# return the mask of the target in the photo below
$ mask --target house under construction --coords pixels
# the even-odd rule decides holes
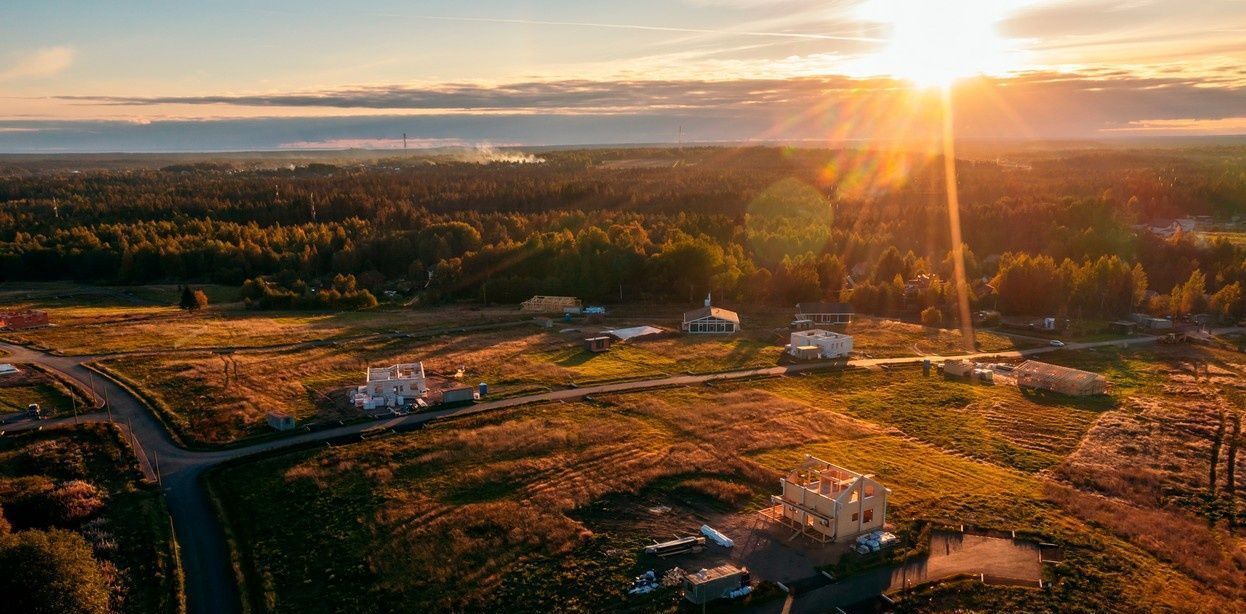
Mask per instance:
[[[832,542],[884,527],[890,491],[870,475],[857,473],[806,454],[803,463],[781,480],[781,495],[771,495],[772,506],[759,512],[765,517],[822,543]]]
[[[1023,388],[1031,388],[1048,390],[1072,396],[1083,396],[1105,394],[1107,390],[1107,379],[1099,374],[1063,366],[1031,360],[1027,360],[1014,368],[1011,374],[1017,386]]]
[[[562,296],[544,296],[538,295],[521,303],[521,310],[525,312],[536,313],[562,313],[567,312],[578,313],[582,308],[582,304],[580,300],[574,297]]]

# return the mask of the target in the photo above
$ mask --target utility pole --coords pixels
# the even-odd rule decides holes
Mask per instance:
[[[403,142],[403,150],[406,151],[407,149],[407,134],[404,132],[402,136]]]

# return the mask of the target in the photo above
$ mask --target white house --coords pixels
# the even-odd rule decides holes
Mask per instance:
[[[730,334],[740,331],[740,321],[737,313],[726,309],[711,306],[711,297],[707,295],[704,307],[699,309],[683,313],[682,331],[694,334]]]
[[[833,358],[846,357],[853,351],[853,337],[849,335],[818,329],[794,331],[790,332],[790,342],[786,349],[790,355],[802,358]]]
[[[773,521],[789,527],[804,535],[824,543],[848,538],[884,527],[886,520],[887,502],[890,491],[870,475],[863,475],[807,455],[804,462],[781,481],[781,494],[771,496],[772,507],[762,510],[761,514]]]
[[[412,402],[416,399],[425,396],[427,389],[424,369],[421,362],[401,363],[389,367],[369,368],[366,373],[367,384],[358,387],[353,399],[355,406],[368,411],[385,407],[399,407]]]

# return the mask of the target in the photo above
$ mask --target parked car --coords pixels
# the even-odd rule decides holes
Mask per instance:
[[[1065,347],[1066,344],[1063,341],[1059,340],[1052,340],[1050,343],[1051,346],[1056,347]]]
[[[28,405],[26,412],[28,416],[35,419],[43,419],[42,411],[38,403],[32,403]]]

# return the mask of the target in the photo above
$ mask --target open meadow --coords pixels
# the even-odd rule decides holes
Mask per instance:
[[[922,377],[919,370],[884,372],[855,371],[670,389],[638,395],[605,395],[586,402],[548,404],[443,422],[413,433],[347,446],[278,456],[222,468],[211,479],[239,548],[247,597],[259,609],[278,612],[337,610],[376,611],[478,610],[522,603],[533,609],[591,610],[610,609],[672,610],[676,599],[668,591],[630,602],[624,594],[629,577],[651,565],[636,554],[649,539],[693,531],[702,522],[739,527],[777,487],[778,477],[808,453],[876,476],[893,491],[888,517],[902,535],[914,535],[924,523],[967,525],[1022,534],[1064,546],[1064,562],[1045,567],[1046,591],[949,585],[929,590],[950,602],[995,603],[1001,610],[1120,611],[1227,611],[1246,601],[1244,543],[1220,527],[1209,528],[1194,510],[1175,505],[1125,500],[1072,479],[1089,440],[1104,422],[1134,413],[1135,398],[1156,398],[1179,376],[1170,366],[1201,350],[1181,347],[1134,356],[1114,353],[1070,360],[1097,361],[1127,379],[1119,389],[1129,394],[1088,402],[1057,396],[1033,398],[1012,389]],[[1194,558],[1178,548],[1184,541],[1212,549]]]

